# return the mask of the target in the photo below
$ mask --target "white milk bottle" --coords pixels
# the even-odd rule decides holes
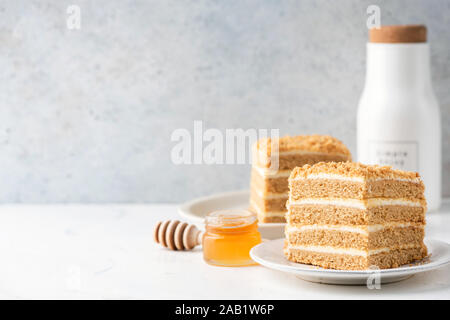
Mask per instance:
[[[434,210],[440,207],[441,201],[441,123],[439,107],[432,88],[430,72],[429,45],[426,41],[426,27],[422,25],[411,25],[407,26],[383,26],[378,29],[370,29],[370,41],[367,45],[367,64],[365,85],[358,109],[357,124],[357,141],[358,161],[368,164],[392,165],[396,169],[419,172],[425,184],[425,194],[429,209]]]

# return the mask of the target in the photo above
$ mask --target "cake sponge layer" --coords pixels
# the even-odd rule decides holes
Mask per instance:
[[[337,178],[339,177],[323,178],[292,178],[292,173],[289,181],[291,200],[297,200],[303,198],[322,198],[327,197],[360,199],[379,198],[396,198],[419,199],[424,199],[424,188],[423,184],[411,181],[395,180],[359,181],[354,181]]]
[[[355,227],[349,226],[326,226],[316,225],[314,226],[290,226],[286,228],[286,233],[287,241],[290,245],[315,246],[329,246],[337,248],[350,248],[362,250],[373,250],[382,248],[409,245],[421,246],[423,241],[424,233],[424,229],[422,225],[400,226],[394,227],[379,225],[380,230],[369,232],[370,227],[362,226]]]
[[[251,175],[251,185],[250,183],[252,189],[256,189],[263,193],[284,193],[288,194],[289,188],[288,177],[267,177],[261,176],[257,170],[253,169]]]
[[[339,140],[333,137],[326,135],[300,135],[298,136],[287,136],[280,138],[273,139],[269,138],[261,139],[256,143],[255,148],[257,152],[265,152],[265,156],[270,156],[272,153],[271,147],[275,142],[278,146],[278,152],[283,153],[295,151],[306,151],[319,153],[336,154],[340,154],[346,156],[351,161],[351,154],[347,147]]]
[[[298,224],[308,225],[319,224],[359,225],[376,224],[380,224],[388,222],[406,222],[425,223],[425,207],[417,207],[394,205],[382,206],[365,209],[341,206],[305,204],[301,205],[294,205],[288,204],[289,212],[288,219],[288,223],[293,225]]]
[[[310,164],[314,164],[320,162],[334,162],[347,161],[351,158],[347,155],[335,154],[322,153],[306,152],[295,152],[293,151],[289,153],[280,153],[278,159],[278,170],[291,170],[299,166]],[[268,168],[272,165],[271,158],[266,158],[256,157],[255,161],[255,165],[261,168]]]
[[[387,252],[383,252],[366,257],[364,256],[348,254],[334,253],[319,252],[299,249],[285,248],[285,254],[289,260],[300,263],[316,265],[325,268],[344,270],[365,270],[374,267],[382,269],[395,268],[407,263],[422,259],[427,256],[427,250],[425,246],[420,246],[420,247],[401,249],[394,249]]]
[[[262,212],[279,211],[287,211],[286,207],[286,203],[288,198],[288,194],[273,194],[277,197],[272,198],[259,195],[253,188],[251,191],[251,197],[250,202]]]
[[[324,163],[318,163],[312,166],[308,165],[296,168],[291,175],[290,179],[302,178],[304,179],[314,177],[320,175],[337,176],[349,179],[357,179],[361,181],[366,180],[408,180],[423,184],[418,173],[409,171],[395,170],[390,166],[368,165],[355,162],[344,162],[328,163],[322,162]]]
[[[279,216],[274,216],[258,215],[258,221],[261,223],[283,223],[287,220],[285,220],[285,215]]]
[[[286,222],[285,217],[287,212],[283,211],[273,212],[263,212],[258,209],[255,205],[251,203],[249,209],[250,211],[255,213],[257,216],[259,222],[262,223],[272,223],[270,222],[277,223],[282,223]]]

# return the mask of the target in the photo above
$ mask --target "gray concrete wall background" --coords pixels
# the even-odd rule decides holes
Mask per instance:
[[[0,202],[87,202],[178,202],[215,192],[248,188],[249,165],[174,165],[171,161],[171,133],[178,128],[193,129],[193,120],[203,120],[205,129],[210,128],[279,128],[282,134],[331,134],[343,140],[355,154],[356,148],[355,125],[357,104],[363,86],[365,67],[366,9],[369,4],[380,5],[382,24],[427,23],[432,51],[433,86],[441,105],[443,128],[443,148],[444,194],[450,196],[450,36],[450,1],[285,1],[262,0],[256,1],[78,1],[67,3],[63,1],[10,1],[0,3],[0,66],[1,70],[0,117]],[[69,4],[80,5],[82,21],[80,30],[68,30],[66,26],[66,9]]]

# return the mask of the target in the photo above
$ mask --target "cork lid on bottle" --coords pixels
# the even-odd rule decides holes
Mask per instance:
[[[427,41],[427,30],[425,25],[395,25],[391,26],[381,26],[378,30],[377,28],[373,28],[369,30],[369,41],[372,43],[422,43]]]

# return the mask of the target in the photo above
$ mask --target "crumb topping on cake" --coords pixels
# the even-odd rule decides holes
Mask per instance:
[[[310,175],[323,174],[327,174],[336,175],[353,178],[374,179],[405,179],[420,180],[420,175],[416,172],[397,170],[394,169],[390,166],[368,165],[352,162],[320,162],[313,165],[306,165],[296,168],[292,171],[289,179],[302,178],[306,178]]]
[[[339,140],[329,135],[300,135],[298,136],[286,136],[279,138],[279,152],[296,151],[296,150],[334,154],[340,154],[348,156],[348,159],[351,160],[351,154],[347,147]],[[267,155],[270,156],[272,139],[270,138],[265,138],[259,140],[256,144],[258,151],[262,151],[267,150]]]

